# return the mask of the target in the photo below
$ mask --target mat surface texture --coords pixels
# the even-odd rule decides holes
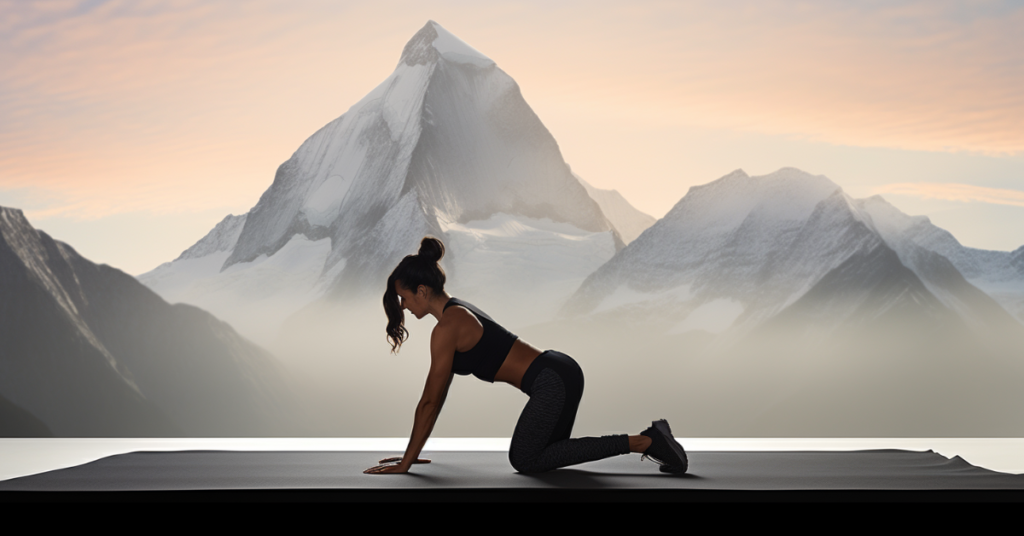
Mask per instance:
[[[930,451],[874,450],[837,452],[689,452],[690,470],[684,476],[659,473],[658,466],[632,454],[535,475],[516,474],[503,452],[437,452],[427,455],[433,463],[414,466],[412,473],[404,475],[366,475],[361,472],[389,454],[378,452],[308,452],[218,451],[136,452],[112,456],[82,465],[0,482],[0,492],[54,491],[59,492],[227,490],[484,490],[686,490],[1024,490],[1024,476],[1000,473],[976,467],[957,457],[949,459]]]

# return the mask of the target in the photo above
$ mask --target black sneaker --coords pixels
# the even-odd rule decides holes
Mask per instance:
[[[650,459],[662,466],[658,469],[663,472],[679,474],[687,472],[688,462],[684,449],[673,437],[669,426],[666,420],[663,419],[652,423],[652,426],[640,433],[651,439],[653,444],[643,453],[641,460]]]

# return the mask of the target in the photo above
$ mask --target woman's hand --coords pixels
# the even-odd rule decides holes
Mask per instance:
[[[382,459],[378,462],[381,464],[399,463],[402,461],[402,457],[391,457],[389,458]],[[420,464],[431,463],[431,460],[427,459],[417,459],[411,463],[416,464]]]
[[[370,468],[364,471],[364,474],[400,474],[408,472],[408,468],[398,464],[382,464]]]
[[[379,460],[380,465],[368,469],[363,472],[366,474],[393,474],[408,473],[408,467],[403,467],[401,463],[402,457],[391,457]],[[432,462],[428,459],[416,459],[412,464],[423,464]]]

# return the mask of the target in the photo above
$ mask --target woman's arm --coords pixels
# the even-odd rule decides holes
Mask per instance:
[[[453,330],[443,328],[434,330],[431,337],[431,365],[422,396],[416,408],[413,428],[407,450],[398,465],[378,465],[363,472],[370,474],[391,473],[405,473],[417,459],[431,432],[446,398],[453,377],[452,366],[455,349],[455,334]]]

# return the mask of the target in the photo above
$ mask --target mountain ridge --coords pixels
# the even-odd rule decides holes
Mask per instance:
[[[915,242],[912,235],[901,232],[897,225],[931,225],[927,218],[906,216],[877,196],[866,200],[853,200],[825,176],[812,175],[793,168],[783,168],[765,176],[751,177],[739,169],[705,185],[692,187],[666,215],[586,279],[561,313],[571,316],[647,302],[662,315],[677,315],[684,319],[710,304],[735,304],[718,310],[732,312],[720,323],[735,335],[747,332],[795,305],[833,292],[819,288],[835,270],[855,258],[874,259],[914,275],[905,279],[903,291],[940,304],[977,329],[1020,329],[1020,323],[999,302],[963,276],[948,258]],[[893,252],[897,260],[872,254],[879,247]],[[865,266],[864,292],[870,295],[869,271]],[[629,317],[638,319],[635,306],[629,306]],[[932,234],[949,234],[933,226]],[[896,212],[884,213],[880,207],[887,207]]]
[[[34,229],[20,210],[0,207],[0,318],[0,395],[40,420],[57,436],[152,436],[265,434],[286,429],[292,415],[291,396],[281,369],[272,356],[238,336],[231,327],[193,306],[167,303],[128,274],[106,265],[97,265],[82,257],[70,246]]]

